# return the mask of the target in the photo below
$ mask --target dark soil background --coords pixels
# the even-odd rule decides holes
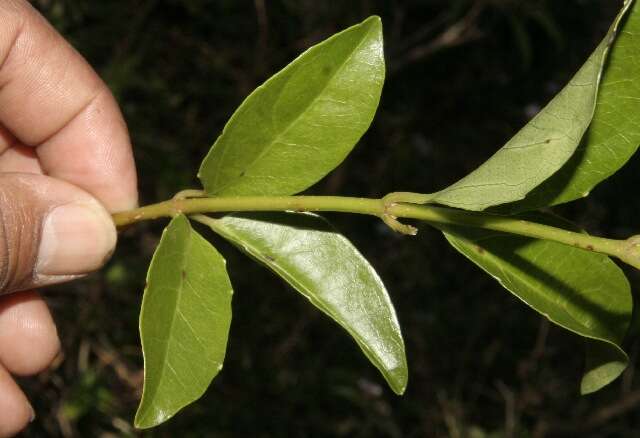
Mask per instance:
[[[141,390],[142,368],[137,319],[146,269],[164,223],[143,223],[122,234],[117,252],[105,269],[85,280],[47,292],[63,341],[63,355],[50,371],[22,382],[39,415],[25,436],[294,437],[633,437],[640,422],[640,384],[632,366],[620,380],[593,396],[579,397],[578,387],[583,365],[583,342],[537,315],[449,247],[437,232],[425,229],[417,239],[395,235],[371,218],[328,215],[379,271],[393,298],[405,336],[410,369],[409,388],[403,397],[394,396],[348,336],[284,283],[222,242],[215,241],[228,260],[234,287],[234,317],[225,367],[204,398],[152,432],[138,433],[131,425]],[[621,2],[609,0],[360,0],[356,1],[268,0],[35,0],[34,4],[100,72],[120,102],[131,132],[138,164],[142,204],[162,200],[185,188],[197,187],[195,169],[233,111],[248,93],[310,45],[372,14],[381,15],[384,24],[388,75],[380,108],[372,127],[346,162],[310,191],[317,194],[380,196],[395,190],[430,192],[443,188],[476,167],[505,142],[566,83],[603,36]],[[639,232],[639,156],[585,200],[557,209],[592,233],[620,237]],[[630,271],[630,281],[640,291],[640,275]],[[639,345],[630,342],[628,348],[635,363]]]

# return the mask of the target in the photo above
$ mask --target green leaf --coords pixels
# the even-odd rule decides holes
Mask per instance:
[[[586,352],[585,371],[583,375],[580,387],[580,391],[583,395],[592,393],[598,391],[621,375],[628,365],[629,359],[625,352],[618,348],[606,343],[588,340],[586,347]]]
[[[225,268],[225,261],[212,245],[193,230],[185,216],[179,215],[174,218],[165,230],[150,265],[140,318],[140,329],[145,365],[143,396],[135,418],[135,426],[139,428],[153,427],[169,419],[184,407],[201,397],[213,379],[222,368],[230,325],[232,288]]]
[[[637,150],[640,143],[640,71],[637,54],[640,46],[640,4],[636,1],[621,26],[617,37],[611,49],[601,82],[595,114],[589,128],[576,152],[561,170],[534,190],[522,201],[508,207],[510,211],[525,211],[568,202],[588,195],[593,188],[619,170]]]
[[[431,196],[429,201],[469,210],[483,210],[489,207],[517,201],[522,199],[530,192],[558,171],[574,154],[593,117],[600,78],[609,46],[615,36],[618,24],[632,3],[628,1],[603,40],[587,61],[560,93],[504,146],[489,159],[474,171],[454,184]]]
[[[497,280],[508,290],[532,308],[556,324],[591,340],[587,358],[587,368],[581,386],[582,393],[589,393],[599,389],[618,377],[628,363],[628,358],[620,346],[628,329],[632,312],[632,300],[629,283],[620,268],[606,256],[553,242],[478,229],[446,227],[443,231],[447,239],[456,249]],[[548,223],[562,227],[555,218],[539,215]]]
[[[407,385],[407,367],[404,344],[394,308],[382,282],[371,265],[346,238],[334,230],[320,216],[309,214],[281,214],[230,215],[218,220],[208,219],[205,223],[223,237],[279,275],[313,304],[343,327],[353,337],[369,360],[380,370],[394,392],[402,395]]]
[[[209,195],[287,195],[299,192],[314,184],[342,162],[370,125],[378,105],[385,74],[381,20],[374,16],[333,36],[308,50],[254,91],[241,105],[232,116],[202,164],[198,175]]]

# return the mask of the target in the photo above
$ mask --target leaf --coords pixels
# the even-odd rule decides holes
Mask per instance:
[[[185,216],[179,215],[174,218],[165,230],[151,262],[140,317],[140,329],[145,365],[144,388],[141,402],[135,417],[135,426],[139,428],[153,427],[169,419],[184,407],[201,397],[213,379],[222,368],[230,325],[232,288],[225,268],[225,261],[212,245],[193,230]]]
[[[637,52],[640,45],[640,4],[636,1],[632,5],[627,17],[622,23],[617,37],[611,49],[601,82],[595,114],[589,128],[576,152],[561,170],[530,193],[523,201],[507,206],[510,211],[525,211],[568,202],[588,195],[593,188],[619,170],[637,150],[640,143],[640,69],[638,63]]]
[[[314,184],[341,163],[370,125],[378,105],[384,80],[384,63],[381,20],[374,16],[333,36],[308,50],[254,91],[241,105],[232,116],[202,164],[198,175],[209,195],[287,195],[299,192]]]
[[[517,236],[486,230],[448,227],[442,230],[452,246],[493,277],[502,285],[532,308],[560,326],[593,341],[588,349],[587,368],[581,387],[583,393],[592,392],[601,388],[619,376],[628,363],[628,358],[620,346],[628,329],[632,312],[632,300],[629,283],[620,268],[606,256],[550,241]],[[537,215],[555,226],[564,226],[552,217]]]
[[[619,348],[614,348],[609,344],[587,340],[586,351],[585,371],[583,375],[580,387],[581,394],[586,395],[598,391],[621,375],[628,365],[629,359],[627,355]]]
[[[218,220],[208,218],[206,222],[213,230],[280,276],[314,305],[343,327],[353,337],[369,360],[380,370],[394,392],[402,395],[407,385],[407,367],[404,344],[394,308],[383,284],[373,268],[346,238],[328,226],[326,222],[317,215],[288,213],[268,214],[230,215]]]
[[[609,46],[615,36],[618,24],[632,3],[628,1],[603,40],[587,61],[560,93],[503,147],[477,169],[454,184],[430,196],[430,202],[476,211],[522,199],[530,192],[554,174],[572,157],[591,121],[594,113],[599,81]]]

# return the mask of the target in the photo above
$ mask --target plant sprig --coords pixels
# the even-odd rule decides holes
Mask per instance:
[[[601,43],[565,88],[525,127],[475,171],[450,186],[432,194],[394,192],[379,199],[333,196],[297,196],[333,170],[349,153],[372,122],[381,95],[385,72],[381,21],[373,16],[311,48],[259,87],[237,109],[204,160],[198,174],[205,190],[184,190],[169,200],[113,215],[118,227],[164,217],[171,218],[151,263],[141,311],[140,327],[145,363],[144,391],[135,426],[153,428],[201,396],[222,367],[231,320],[231,286],[223,256],[192,227],[190,219],[206,226],[282,278],[349,333],[373,365],[377,367],[395,393],[404,393],[408,376],[404,341],[391,299],[375,270],[349,241],[314,213],[337,212],[376,216],[397,232],[413,235],[423,222],[439,229],[454,248],[500,282],[508,290],[551,321],[587,339],[586,364],[580,392],[593,393],[618,377],[629,363],[622,346],[630,324],[633,306],[629,282],[610,256],[640,270],[640,235],[621,240],[592,236],[556,216],[535,210],[578,199],[619,169],[637,150],[640,140],[640,76],[630,55],[640,47],[640,8],[637,2],[627,0]]]

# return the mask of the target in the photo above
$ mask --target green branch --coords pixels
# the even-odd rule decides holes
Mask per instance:
[[[420,220],[440,229],[450,226],[473,227],[552,241],[612,256],[640,270],[640,235],[625,240],[603,238],[511,217],[413,203],[425,195],[411,193],[393,193],[381,199],[336,196],[241,196],[241,197],[197,197],[196,199],[183,196],[182,193],[198,194],[200,192],[181,192],[181,195],[170,200],[114,214],[113,219],[118,228],[142,221],[174,216],[181,213],[188,215],[202,213],[251,212],[251,211],[340,212],[376,216],[395,230],[405,234],[415,234],[416,228],[399,222],[397,218]]]

